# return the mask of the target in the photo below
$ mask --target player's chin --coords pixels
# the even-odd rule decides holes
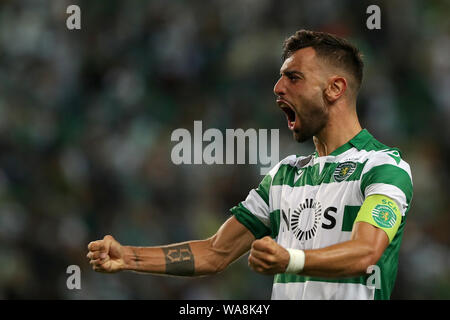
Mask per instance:
[[[300,143],[307,141],[312,138],[312,136],[306,135],[299,131],[295,130],[293,132],[293,136],[294,140]]]

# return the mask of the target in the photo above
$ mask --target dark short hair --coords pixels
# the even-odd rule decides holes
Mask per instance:
[[[362,55],[358,49],[348,41],[344,39],[328,33],[308,30],[299,30],[293,35],[286,39],[283,46],[283,62],[298,50],[308,47],[312,47],[315,51],[318,57],[324,58],[330,63],[347,71],[352,75],[353,75],[356,81],[356,89],[359,90],[362,81],[364,64],[362,60]]]

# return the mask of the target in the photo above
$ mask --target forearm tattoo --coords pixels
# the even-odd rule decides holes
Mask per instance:
[[[164,247],[163,248],[166,264],[166,274],[182,276],[190,276],[194,275],[195,269],[194,261],[194,257],[189,244],[182,244],[180,245],[176,245]]]

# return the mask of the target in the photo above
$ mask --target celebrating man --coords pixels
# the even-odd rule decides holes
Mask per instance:
[[[90,243],[88,257],[95,271],[110,272],[125,270],[181,276],[194,276],[214,274],[222,271],[231,263],[250,250],[248,262],[251,269],[260,273],[274,275],[272,299],[389,299],[395,282],[399,251],[407,214],[412,198],[412,180],[409,166],[401,157],[400,150],[385,146],[374,138],[366,129],[362,129],[357,116],[356,102],[363,75],[363,64],[359,51],[347,41],[328,33],[300,30],[285,41],[279,79],[274,88],[277,104],[286,115],[288,127],[296,141],[303,142],[313,138],[316,151],[308,156],[289,156],[272,168],[256,189],[251,190],[246,199],[231,209],[232,215],[211,238],[156,247],[140,247],[122,246],[111,235]],[[380,283],[377,288],[367,285],[368,270],[379,270]]]

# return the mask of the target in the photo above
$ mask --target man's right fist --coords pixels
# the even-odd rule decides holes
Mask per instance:
[[[99,240],[95,241],[89,243],[88,248],[89,251],[86,257],[89,259],[94,271],[108,273],[112,273],[123,270],[125,265],[123,257],[123,249],[119,242],[117,242],[111,235],[106,235],[103,240]]]

